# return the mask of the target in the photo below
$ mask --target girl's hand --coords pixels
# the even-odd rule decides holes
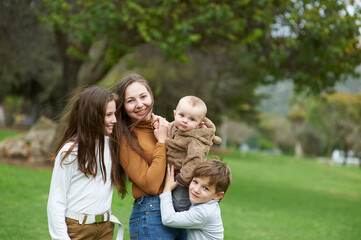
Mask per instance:
[[[174,178],[174,166],[169,164],[168,164],[166,176],[164,189],[163,192],[172,191],[177,185],[177,183]]]
[[[158,125],[157,123],[158,127],[156,129],[155,127],[154,134],[155,136],[159,143],[165,143],[165,140],[167,136],[168,132],[168,125],[169,125],[168,121],[164,118],[159,117],[159,119],[157,119]]]

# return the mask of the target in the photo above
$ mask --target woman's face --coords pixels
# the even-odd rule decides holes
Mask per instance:
[[[149,120],[151,117],[152,112],[150,108],[151,108],[153,101],[151,94],[143,84],[138,82],[134,82],[127,87],[125,92],[125,96],[124,107],[127,114],[131,119],[138,120],[144,119],[145,120]]]
[[[104,134],[108,136],[112,134],[114,124],[116,123],[115,110],[116,112],[116,104],[114,100],[107,102],[105,117],[104,118]]]

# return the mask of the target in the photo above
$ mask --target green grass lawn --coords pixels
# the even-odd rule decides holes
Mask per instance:
[[[24,134],[24,131],[16,130],[10,130],[4,129],[0,129],[0,142],[7,138],[9,138],[14,137],[19,135]]]
[[[326,172],[326,165],[307,159],[297,159],[287,156],[278,156],[259,154],[252,154],[242,155],[235,153],[222,159],[231,166],[233,182],[225,197],[220,203],[225,231],[225,239],[280,240],[298,239],[303,240],[351,240],[360,239],[361,233],[361,169],[354,167],[331,166]],[[39,170],[0,164],[0,239],[7,240],[14,239],[49,239],[47,224],[46,207],[51,175],[51,170]],[[113,213],[118,217],[125,227],[125,239],[129,239],[128,228],[128,220],[132,205],[132,199],[130,194],[122,201],[115,191],[112,207]]]

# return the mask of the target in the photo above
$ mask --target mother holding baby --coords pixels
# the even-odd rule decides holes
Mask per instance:
[[[164,119],[160,117],[156,117],[152,114],[154,102],[153,93],[147,81],[139,75],[135,74],[131,74],[123,79],[116,87],[115,92],[119,97],[116,103],[117,108],[116,115],[118,122],[113,130],[112,149],[112,157],[113,161],[112,174],[112,179],[114,184],[124,196],[126,192],[126,180],[124,177],[124,171],[132,184],[132,194],[135,200],[129,222],[129,233],[131,239],[187,239],[187,230],[167,227],[163,225],[161,219],[159,195],[163,192],[165,172],[166,170],[166,150],[165,141],[168,131],[168,122]],[[153,123],[157,121],[157,128],[153,129]]]

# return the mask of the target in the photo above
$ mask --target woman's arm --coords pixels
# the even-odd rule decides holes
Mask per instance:
[[[67,202],[67,193],[70,185],[73,168],[77,166],[77,161],[70,163],[72,164],[67,164],[69,158],[73,158],[75,156],[70,155],[65,159],[64,164],[60,167],[60,152],[55,160],[53,172],[51,182],[49,195],[47,208],[48,222],[49,231],[52,239],[65,239],[70,240],[67,230],[67,226],[65,222],[65,214]]]
[[[168,124],[166,120],[160,120],[158,129],[154,131],[154,136],[150,134],[149,135],[139,136],[139,141],[143,148],[148,148],[150,151],[149,162],[140,155],[130,147],[124,137],[123,139],[120,154],[121,165],[129,177],[131,181],[148,194],[153,195],[157,194],[164,179],[166,166],[166,150],[164,142],[167,134],[168,128]],[[158,138],[158,142],[155,141],[154,137]],[[145,155],[148,154],[144,150]]]
[[[151,164],[150,164],[131,148],[130,148],[128,144],[123,144],[121,151],[121,156],[120,158],[122,167],[127,174],[131,181],[148,194],[153,195],[158,194],[159,189],[164,179],[165,171],[166,160],[165,145],[164,143],[156,143]]]

